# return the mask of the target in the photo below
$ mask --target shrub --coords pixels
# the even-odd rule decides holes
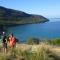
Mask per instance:
[[[27,43],[32,45],[35,44],[39,44],[40,40],[37,38],[30,38],[28,41],[27,39]]]
[[[55,45],[60,45],[60,39],[58,38],[57,39],[53,39],[46,41],[50,44]]]

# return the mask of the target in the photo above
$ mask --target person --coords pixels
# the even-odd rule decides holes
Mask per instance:
[[[7,33],[3,32],[3,37],[2,41],[3,45],[3,50],[6,54],[7,50],[7,39],[6,34]]]
[[[16,40],[13,34],[14,33],[12,33],[9,39],[10,39],[10,46],[13,48],[17,47],[16,46]]]

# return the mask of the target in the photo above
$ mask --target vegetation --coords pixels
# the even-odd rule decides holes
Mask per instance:
[[[43,43],[43,44],[41,44],[41,45],[39,44],[39,45],[25,45],[25,44],[17,44],[17,47],[15,49],[12,49],[10,47],[8,47],[8,52],[7,53],[2,53],[2,51],[0,50],[0,60],[60,60],[59,56],[60,57],[60,53],[59,54],[57,54],[58,53],[58,49],[60,49],[60,48],[57,48],[57,47],[54,48],[54,46],[51,46],[51,45],[47,45]],[[34,50],[34,46],[36,47]],[[1,45],[0,45],[0,48],[1,48]],[[55,52],[55,50],[57,51]],[[28,46],[28,47],[27,47]],[[57,50],[56,49],[57,49]],[[32,51],[33,50],[33,51]]]
[[[60,46],[60,38],[56,38],[56,39],[47,40],[46,42],[47,42],[52,45]]]
[[[40,44],[40,42],[43,42],[47,44],[53,45],[60,46],[60,38],[51,39],[49,40],[50,39],[43,40],[43,41],[37,38],[29,38],[31,39],[27,40],[27,43],[31,45],[38,44]]]
[[[11,49],[10,45],[8,44],[8,50],[7,53],[4,53],[2,49],[2,44],[0,43],[0,60],[60,60],[60,47],[55,45],[59,45],[60,39],[53,39],[53,41],[52,40],[45,41],[45,42],[43,41],[42,43],[41,40],[39,41],[39,39],[36,38],[31,38],[31,39],[29,39],[28,44],[19,44],[17,43],[16,48],[13,49]],[[48,44],[45,43],[45,42],[48,42]],[[35,45],[38,44],[38,45]],[[40,42],[40,43],[39,43]],[[53,45],[54,44],[54,45]]]
[[[40,40],[37,38],[29,38],[31,39],[27,40],[27,43],[31,45],[35,44],[39,44]]]

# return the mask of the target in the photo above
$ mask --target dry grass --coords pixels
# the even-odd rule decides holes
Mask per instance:
[[[11,50],[11,48],[9,46],[7,54],[4,54],[1,50],[0,53],[0,60],[21,60],[22,58],[26,60],[60,60],[59,56],[60,58],[60,47],[56,46],[49,45],[42,43],[38,45],[33,45],[21,44],[17,44],[15,49]],[[2,48],[2,45],[0,45],[0,48]]]

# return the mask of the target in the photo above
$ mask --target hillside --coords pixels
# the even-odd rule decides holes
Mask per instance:
[[[42,43],[44,44],[35,45],[21,44],[16,44],[16,48],[14,50],[12,49],[11,48],[9,44],[7,53],[3,52],[2,44],[0,42],[0,60],[60,60],[60,47],[47,44]],[[13,50],[13,51],[12,52],[12,50]]]
[[[40,15],[28,14],[24,12],[20,11],[7,8],[0,6],[0,25],[13,25],[24,24],[35,23],[39,23],[49,21],[48,19]]]

